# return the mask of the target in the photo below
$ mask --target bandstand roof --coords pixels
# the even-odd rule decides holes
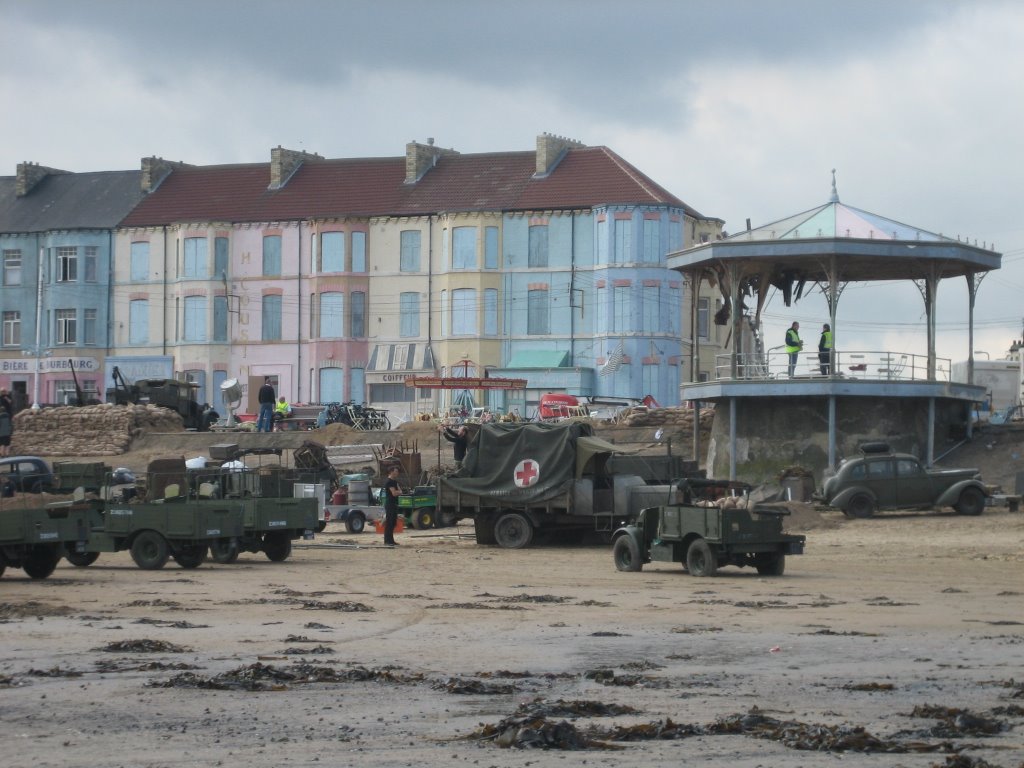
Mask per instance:
[[[920,279],[933,272],[939,278],[956,277],[1000,268],[1001,255],[993,250],[907,224],[841,203],[833,185],[832,200],[820,206],[716,241],[705,243],[668,255],[668,267],[686,272],[729,262],[743,262],[745,274],[764,273],[766,266],[770,268],[772,284],[800,280],[808,282],[826,281],[833,262],[841,282]]]

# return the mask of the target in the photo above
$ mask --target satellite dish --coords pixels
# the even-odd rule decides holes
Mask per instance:
[[[237,379],[231,379],[222,382],[220,386],[221,392],[221,397],[227,411],[226,426],[231,427],[235,426],[234,411],[238,408],[241,403],[242,395],[242,389],[240,384]]]

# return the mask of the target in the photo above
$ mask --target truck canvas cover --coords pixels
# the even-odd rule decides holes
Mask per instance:
[[[593,436],[592,425],[582,422],[503,424],[483,424],[468,446],[467,454],[459,474],[445,479],[447,484],[463,493],[495,498],[505,502],[529,504],[547,501],[569,491],[575,479],[595,469],[592,459],[596,456],[607,456],[618,450],[616,446]]]

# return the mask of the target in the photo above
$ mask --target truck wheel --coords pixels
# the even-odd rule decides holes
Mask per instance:
[[[686,560],[687,569],[691,576],[704,577],[713,576],[717,570],[717,561],[710,547],[704,539],[698,538],[691,543],[687,551]]]
[[[875,511],[875,504],[871,497],[863,493],[859,493],[852,497],[843,511],[846,516],[858,519],[863,519],[872,517]]]
[[[414,511],[412,518],[413,527],[418,530],[433,528],[435,524],[434,507],[425,507]]]
[[[214,561],[220,564],[231,564],[236,562],[240,553],[238,545],[234,539],[226,538],[213,540],[210,545],[210,553]]]
[[[204,545],[185,545],[179,552],[174,555],[175,560],[181,568],[188,569],[192,569],[197,568],[204,563],[207,557],[208,548]]]
[[[637,572],[641,571],[643,564],[639,551],[638,545],[633,537],[628,535],[622,535],[615,542],[613,548],[613,557],[617,570],[625,572]]]
[[[780,576],[784,574],[785,566],[785,554],[781,553],[763,553],[756,556],[755,567],[760,575],[771,576]]]
[[[494,535],[496,543],[503,548],[517,549],[527,547],[533,539],[533,526],[527,517],[520,513],[512,512],[500,516],[494,526]]]
[[[985,505],[985,498],[982,492],[978,489],[974,487],[968,487],[963,490],[954,508],[958,514],[970,516],[976,516],[981,514]]]
[[[290,556],[292,549],[292,543],[285,533],[277,532],[265,535],[263,550],[268,559],[274,562],[283,562]]]
[[[167,542],[161,534],[151,530],[146,530],[137,534],[131,546],[131,557],[138,567],[145,570],[157,570],[163,568],[166,564],[170,554]]]
[[[62,554],[58,546],[34,545],[23,560],[22,567],[27,575],[33,579],[45,579],[52,574],[61,558]]]
[[[99,558],[99,553],[95,552],[75,552],[75,544],[68,544],[64,556],[73,565],[79,567],[86,567],[94,563]]]
[[[492,513],[482,513],[474,516],[474,528],[476,543],[479,545],[496,545],[495,530],[495,519]]]
[[[347,532],[358,534],[364,530],[366,521],[365,516],[360,512],[351,512],[346,516],[345,525]]]
[[[316,529],[316,533],[322,533],[326,528],[327,524],[327,520],[319,520]]]

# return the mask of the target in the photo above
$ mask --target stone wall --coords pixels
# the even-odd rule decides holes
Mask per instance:
[[[38,410],[24,410],[15,415],[11,449],[11,455],[68,456],[112,456],[126,452],[132,440],[145,432],[184,432],[183,421],[177,413],[166,408],[150,405],[119,406],[103,404],[94,406],[45,408]]]

